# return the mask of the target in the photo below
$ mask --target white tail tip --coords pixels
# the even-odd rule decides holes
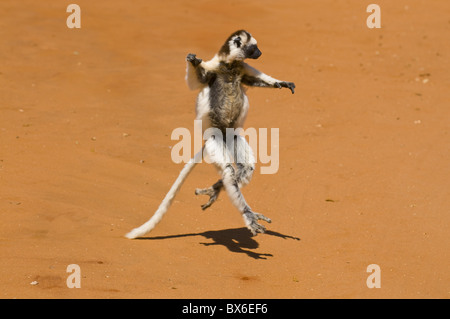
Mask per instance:
[[[134,239],[142,235],[140,233],[138,230],[139,229],[135,229],[131,231],[124,236],[129,239]]]
[[[148,221],[139,227],[135,228],[125,235],[126,238],[130,239],[134,239],[142,236],[150,232],[159,222],[162,218],[163,214],[168,210],[166,208],[165,211],[158,210],[152,218]]]

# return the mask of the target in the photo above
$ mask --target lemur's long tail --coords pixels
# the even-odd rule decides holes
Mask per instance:
[[[203,147],[202,150],[195,155],[189,162],[185,164],[174,184],[172,186],[160,205],[152,217],[145,223],[139,227],[134,229],[125,235],[126,238],[133,239],[142,236],[149,232],[160,222],[162,218],[168,210],[175,196],[181,187],[183,183],[189,174],[202,157],[203,151]]]

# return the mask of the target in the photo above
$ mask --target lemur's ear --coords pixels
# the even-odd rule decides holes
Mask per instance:
[[[241,36],[240,38],[239,36],[235,38],[234,41],[235,45],[239,48],[241,45]]]

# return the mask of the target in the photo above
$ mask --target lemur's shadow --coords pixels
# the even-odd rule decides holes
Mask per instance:
[[[236,228],[232,229],[227,229],[215,231],[208,231],[200,233],[194,233],[175,235],[151,237],[141,237],[136,239],[147,240],[162,240],[174,238],[197,236],[202,236],[207,239],[211,239],[214,241],[210,243],[199,243],[205,246],[218,245],[225,246],[229,251],[237,253],[245,253],[250,257],[256,259],[267,259],[267,257],[273,257],[273,254],[259,253],[250,250],[259,248],[259,245],[250,231],[246,228]],[[268,230],[262,236],[266,235],[279,237],[285,239],[301,240],[299,238]]]

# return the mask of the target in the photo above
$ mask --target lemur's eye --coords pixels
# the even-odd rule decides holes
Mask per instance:
[[[241,37],[236,37],[234,40],[235,45],[239,48],[241,45]]]

